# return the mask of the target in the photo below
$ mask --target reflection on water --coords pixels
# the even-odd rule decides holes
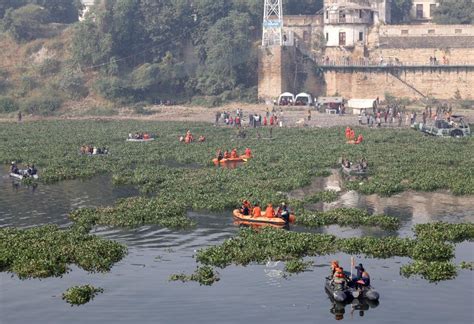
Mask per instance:
[[[306,259],[317,264],[310,271],[286,277],[283,262],[268,262],[262,265],[232,266],[218,270],[221,280],[211,287],[201,287],[195,283],[169,282],[170,273],[191,273],[196,269],[195,250],[220,243],[236,234],[238,227],[233,224],[233,214],[229,211],[215,214],[190,212],[189,216],[197,222],[196,228],[184,231],[164,229],[157,226],[144,226],[133,229],[100,227],[93,230],[96,234],[123,242],[129,246],[129,255],[113,267],[109,274],[89,274],[75,267],[62,278],[22,281],[6,273],[0,273],[0,322],[9,324],[22,323],[174,323],[326,323],[334,320],[335,316],[371,323],[473,323],[472,306],[473,272],[461,270],[457,279],[434,285],[418,278],[406,279],[399,276],[399,266],[408,262],[408,258],[394,258],[386,260],[366,259],[362,262],[371,275],[372,283],[381,295],[381,306],[376,310],[364,304],[349,304],[343,309],[332,304],[324,290],[324,281],[331,259],[337,259],[346,269],[350,268],[350,256],[341,254]],[[0,174],[0,226],[30,227],[50,223],[68,225],[67,212],[80,207],[112,205],[116,199],[138,194],[134,188],[114,187],[106,176],[84,181],[69,181],[51,185],[38,184],[37,188],[14,184],[11,179]],[[365,208],[378,213],[387,211],[403,220],[402,232],[406,231],[416,222],[440,220],[454,221],[472,221],[473,202],[468,198],[457,198],[437,193],[431,194],[407,193],[388,198],[366,197],[351,192],[343,194],[339,201],[332,204],[321,204],[316,207],[324,209],[340,206]],[[104,294],[99,295],[88,305],[72,308],[61,299],[61,293],[72,285],[91,284],[105,289]],[[388,235],[382,231],[371,228],[352,229],[329,226],[313,232],[331,232],[339,236]],[[456,263],[473,260],[473,243],[462,243],[456,248]],[[303,231],[307,229],[292,226],[290,230]],[[319,185],[324,189],[326,185],[323,180]],[[440,312],[435,310],[441,304]]]
[[[330,313],[334,315],[334,319],[337,320],[349,319],[352,320],[356,317],[364,317],[369,310],[375,308],[379,305],[379,301],[371,301],[364,299],[360,300],[355,298],[351,303],[345,304],[346,303],[331,302]],[[348,313],[346,313],[346,306],[348,309]]]

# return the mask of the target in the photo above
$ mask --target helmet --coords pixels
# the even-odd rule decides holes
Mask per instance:
[[[281,203],[282,206],[286,206],[286,203],[284,202]]]

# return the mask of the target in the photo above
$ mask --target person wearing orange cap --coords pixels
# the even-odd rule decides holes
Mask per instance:
[[[233,149],[232,150],[230,156],[230,158],[238,158],[238,156],[236,148],[235,148]]]
[[[356,144],[358,144],[362,142],[363,140],[363,136],[364,135],[360,134],[357,139]]]
[[[334,276],[334,274],[337,268],[339,268],[339,264],[337,260],[333,260],[332,262],[331,260],[331,276]]]
[[[246,148],[245,151],[245,156],[249,158],[252,156],[252,153],[250,148]]]
[[[251,206],[249,201],[248,200],[244,200],[242,206],[241,210],[242,214],[247,216],[251,214]]]
[[[275,216],[275,212],[271,203],[267,205],[265,213],[265,217],[270,218],[274,218]]]
[[[345,135],[347,140],[349,140],[351,129],[350,127],[347,127],[345,131]]]

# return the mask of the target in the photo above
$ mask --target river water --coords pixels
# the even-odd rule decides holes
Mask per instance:
[[[328,263],[336,257],[348,269],[350,257],[344,254],[306,259],[315,261],[311,271],[286,278],[282,277],[283,263],[270,262],[265,265],[233,266],[218,270],[221,280],[209,288],[195,283],[168,282],[169,274],[194,271],[197,265],[193,257],[195,250],[219,243],[238,232],[229,212],[219,214],[189,213],[197,222],[197,227],[187,231],[174,231],[153,226],[145,226],[135,229],[122,229],[100,228],[94,230],[95,234],[125,243],[129,248],[129,254],[107,274],[89,274],[76,267],[61,278],[22,281],[8,273],[0,273],[0,323],[243,323],[329,323],[342,316],[345,321],[371,323],[472,323],[474,319],[473,306],[473,271],[461,270],[455,280],[432,284],[420,278],[405,279],[399,275],[400,265],[407,263],[408,258],[395,258],[384,260],[366,259],[362,261],[371,274],[373,284],[381,295],[380,303],[376,308],[365,305],[348,305],[343,309],[335,309],[324,291],[324,277],[329,272]],[[35,188],[16,183],[6,176],[5,170],[0,170],[0,227],[10,226],[29,227],[52,223],[62,226],[68,225],[67,213],[77,208],[110,205],[120,198],[139,194],[136,189],[128,187],[113,187],[108,177],[99,177],[85,181],[67,181],[52,185],[39,185]],[[398,234],[409,237],[412,224],[441,220],[455,222],[464,221],[473,222],[474,201],[472,197],[452,197],[445,193],[405,193],[388,198],[361,195],[348,191],[335,203],[315,206],[324,209],[344,206],[364,208],[377,213],[385,212],[399,217],[404,223]],[[71,307],[61,299],[61,295],[69,286],[89,284],[104,288],[104,293],[99,295],[91,303],[78,307]],[[382,231],[370,228],[353,229],[331,226],[316,231],[330,233],[345,237],[373,235],[377,236],[388,235]],[[458,244],[456,251],[456,263],[474,260],[473,243]],[[322,189],[330,187],[330,179],[319,183]],[[305,231],[304,227],[291,230]]]

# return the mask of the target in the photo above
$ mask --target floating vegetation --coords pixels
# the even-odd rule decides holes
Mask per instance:
[[[65,293],[64,292],[61,298],[73,306],[76,305],[78,306],[87,303],[92,300],[95,296],[104,291],[102,288],[96,288],[90,285],[85,285],[81,286],[75,286],[67,289]]]
[[[198,267],[194,273],[190,275],[182,274],[184,273],[178,274],[174,274],[170,276],[169,281],[180,281],[184,282],[191,281],[195,281],[200,283],[200,285],[206,285],[210,286],[215,282],[219,281],[220,279],[217,272],[214,272],[213,268],[207,265]]]
[[[345,208],[341,208],[323,212],[306,212],[297,216],[297,223],[309,227],[318,227],[336,224],[342,226],[349,226],[353,227],[366,226],[377,226],[386,230],[397,230],[400,226],[400,222],[398,218],[381,215],[371,215],[365,211],[359,209]]]
[[[210,161],[218,148],[227,147],[229,140],[235,134],[232,129],[220,128],[200,123],[124,121],[88,121],[44,121],[20,124],[4,123],[0,129],[0,162],[7,164],[14,160],[20,163],[34,162],[40,173],[40,182],[51,182],[69,179],[86,178],[105,173],[110,174],[115,184],[129,184],[138,186],[143,193],[153,193],[153,197],[127,199],[109,209],[95,210],[97,223],[115,226],[135,226],[145,224],[158,224],[168,227],[187,227],[193,224],[186,217],[186,210],[224,211],[239,205],[244,198],[262,203],[279,203],[286,197],[278,192],[286,192],[309,185],[314,177],[320,175],[329,176],[328,169],[340,167],[337,162],[342,155],[354,161],[364,156],[371,164],[371,177],[363,182],[347,182],[346,187],[367,194],[391,195],[406,190],[434,191],[440,189],[446,189],[457,195],[474,194],[474,175],[471,171],[470,158],[474,149],[474,140],[470,138],[460,141],[422,137],[408,130],[364,130],[365,145],[346,146],[343,128],[317,129],[305,129],[279,128],[274,130],[275,140],[271,142],[256,140],[254,134],[249,134],[249,139],[234,143],[240,153],[247,147],[251,147],[255,157],[248,163],[234,170],[214,168]],[[78,156],[78,148],[85,143],[92,142],[109,147],[114,154],[105,159],[94,159]],[[146,145],[125,142],[126,135],[140,129],[159,134],[155,141]],[[176,138],[190,128],[195,134],[205,134],[207,141],[199,145],[182,145]],[[336,193],[325,192],[305,198],[305,202],[332,201]],[[450,145],[439,145],[439,141],[445,141]],[[366,150],[369,145],[378,149]],[[285,148],[278,151],[274,147]],[[247,130],[251,133],[257,130]]]
[[[269,260],[276,261],[288,261],[290,269],[302,269],[301,257],[334,254],[338,252],[343,252],[354,255],[363,255],[374,258],[409,257],[416,262],[403,268],[402,274],[406,276],[418,274],[430,281],[436,281],[450,279],[456,276],[456,266],[448,261],[454,257],[454,246],[440,241],[426,240],[392,237],[377,238],[373,237],[349,238],[345,239],[326,234],[299,233],[270,228],[264,228],[258,231],[251,229],[242,229],[236,237],[226,240],[222,244],[199,250],[196,255],[196,261],[206,265],[223,268],[231,264],[246,265],[253,262],[261,264]]]
[[[339,196],[338,192],[337,192],[333,190],[324,190],[326,191],[321,191],[313,194],[309,196],[304,198],[304,203],[317,203],[322,202],[329,203],[333,202],[337,200]]]
[[[54,277],[61,276],[67,272],[70,264],[74,264],[86,271],[93,272],[108,272],[114,264],[122,259],[127,251],[125,246],[116,242],[108,240],[73,229],[63,230],[55,225],[48,225],[29,229],[0,228],[0,271],[6,271],[14,273],[21,279]]]
[[[472,223],[451,224],[442,222],[438,222],[436,223],[418,224],[414,226],[414,231],[417,237],[421,239],[426,239],[443,241],[447,241],[451,242],[456,243],[468,240],[470,241],[474,240],[474,224]]]
[[[298,273],[306,271],[313,265],[313,261],[304,261],[300,259],[296,259],[298,260],[290,260],[285,263],[285,271],[289,273]]]
[[[453,279],[457,276],[457,270],[455,265],[449,262],[445,261],[421,261],[417,260],[407,265],[403,265],[400,269],[400,274],[408,278],[412,276],[418,275],[427,280],[431,282],[435,282]]]
[[[471,270],[471,271],[474,270],[474,262],[471,261],[471,262],[462,261],[459,266],[460,269]]]

